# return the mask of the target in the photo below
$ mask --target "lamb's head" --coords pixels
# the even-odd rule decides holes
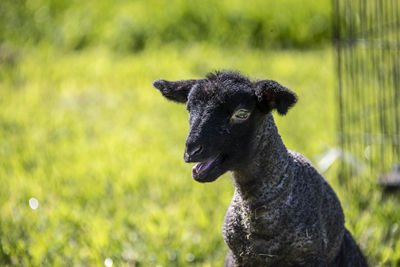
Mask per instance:
[[[227,171],[232,170],[249,160],[247,152],[253,135],[262,118],[268,113],[275,109],[283,116],[296,101],[296,94],[272,80],[264,80],[253,82],[236,72],[225,71],[209,74],[205,79],[173,81],[157,80],[153,84],[167,99],[181,103],[186,103],[186,107],[189,112],[190,131],[187,137],[184,158],[185,162],[197,162],[192,171],[192,175],[195,180],[201,182],[212,182]]]

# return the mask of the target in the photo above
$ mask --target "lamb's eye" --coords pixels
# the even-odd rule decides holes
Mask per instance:
[[[233,114],[231,119],[233,119],[237,121],[243,121],[247,119],[248,119],[249,115],[250,115],[250,111],[246,109],[240,109],[236,111],[235,110],[234,114]]]

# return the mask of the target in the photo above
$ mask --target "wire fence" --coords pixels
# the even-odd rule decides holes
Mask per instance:
[[[337,52],[337,71],[339,84],[337,97],[339,110],[339,141],[342,153],[340,175],[343,179],[347,177],[365,175],[376,175],[389,172],[400,164],[400,24],[400,0],[332,0],[333,8],[334,40]]]

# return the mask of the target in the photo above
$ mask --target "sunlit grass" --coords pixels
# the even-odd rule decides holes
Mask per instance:
[[[299,103],[284,117],[276,116],[280,131],[287,146],[304,154],[313,161],[329,147],[335,146],[335,82],[332,50],[328,49],[315,51],[261,51],[246,49],[223,49],[205,45],[179,48],[169,47],[145,50],[138,54],[114,54],[104,49],[93,49],[77,53],[62,54],[44,46],[37,49],[21,51],[14,66],[1,65],[0,100],[0,263],[22,265],[104,265],[106,259],[111,259],[114,265],[181,266],[192,264],[204,266],[222,266],[226,250],[221,233],[222,220],[234,189],[228,174],[211,184],[198,184],[190,178],[191,166],[183,162],[184,143],[188,127],[187,116],[184,106],[169,102],[151,87],[151,82],[157,78],[171,79],[197,78],[214,69],[237,69],[252,77],[274,79],[298,93]],[[398,263],[400,259],[399,223],[399,198],[395,196],[383,197],[374,177],[339,183],[335,171],[329,170],[326,176],[338,193],[347,216],[347,223],[373,264]],[[32,209],[31,198],[38,201],[37,209]]]

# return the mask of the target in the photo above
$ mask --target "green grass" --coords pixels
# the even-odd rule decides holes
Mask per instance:
[[[331,22],[331,0],[310,1],[306,0],[253,0],[251,5],[244,1],[236,0],[222,0],[218,1],[206,0],[172,0],[168,1],[156,0],[137,1],[121,0],[117,1],[97,0],[75,1],[49,0],[1,0],[0,5],[0,43],[7,42],[16,43],[20,45],[46,43],[54,45],[57,49],[78,50],[102,44],[114,50],[137,52],[149,47],[156,47],[170,43],[204,42],[233,47],[249,46],[261,48],[268,47],[305,48],[320,47],[330,42]]]
[[[211,184],[198,184],[191,179],[191,166],[183,162],[183,149],[188,126],[188,117],[183,106],[169,102],[151,87],[151,82],[159,78],[170,79],[197,78],[214,69],[237,69],[252,77],[274,79],[295,91],[299,96],[299,103],[284,117],[277,117],[278,126],[287,146],[302,153],[315,162],[318,155],[336,144],[335,75],[331,49],[311,51],[262,51],[246,49],[220,49],[205,44],[178,49],[169,45],[159,49],[147,49],[137,54],[113,54],[108,50],[95,48],[73,53],[60,53],[46,46],[21,51],[0,64],[0,265],[102,266],[106,258],[111,258],[116,266],[183,266],[191,264],[201,266],[222,266],[227,248],[223,242],[221,232],[222,220],[234,189],[228,174]],[[348,225],[373,265],[400,266],[399,196],[383,196],[374,177],[339,182],[333,167],[325,174],[342,201]],[[28,202],[33,197],[39,200],[38,210],[31,209]]]

